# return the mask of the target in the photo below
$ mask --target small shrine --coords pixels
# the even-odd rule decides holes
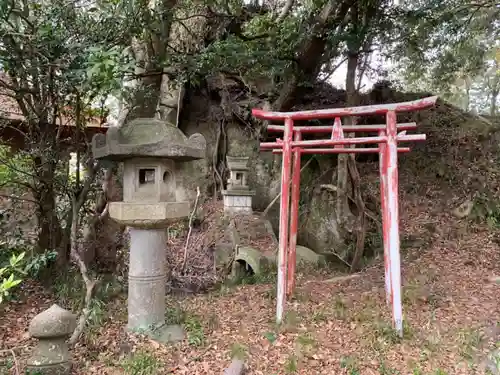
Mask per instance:
[[[235,157],[227,156],[226,159],[230,174],[227,185],[227,190],[222,191],[224,206],[224,212],[230,214],[250,214],[253,212],[252,207],[252,198],[255,194],[255,191],[250,189],[248,185],[248,175],[249,169],[248,165],[249,157]]]

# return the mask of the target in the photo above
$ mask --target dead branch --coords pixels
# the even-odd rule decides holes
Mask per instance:
[[[89,274],[87,267],[80,254],[78,235],[80,224],[80,211],[86,200],[92,184],[97,174],[100,164],[95,163],[91,157],[88,162],[90,171],[79,194],[73,194],[72,199],[72,215],[70,241],[70,254],[72,259],[78,267],[86,288],[86,292],[84,302],[84,306],[80,314],[77,325],[72,335],[69,340],[69,345],[74,345],[78,340],[85,327],[86,322],[90,314],[92,300],[97,281],[92,279]],[[106,212],[107,204],[102,208],[102,212],[95,213],[93,220],[95,222],[101,218],[102,214]],[[106,179],[107,174],[105,172],[105,180],[104,184],[108,182]],[[79,168],[79,163],[76,167]],[[103,193],[106,195],[107,191]]]
[[[362,275],[358,273],[354,274],[352,274],[343,276],[339,276],[324,280],[322,280],[319,282],[329,283],[333,283],[345,281],[360,277]],[[312,280],[308,280],[310,281],[305,282],[305,284],[313,283],[318,281]]]
[[[15,372],[15,375],[20,375],[19,364],[17,360],[16,353],[15,355],[14,349],[9,349],[9,351],[13,359]]]
[[[189,241],[191,236],[193,225],[193,221],[197,208],[200,195],[200,189],[198,185],[197,189],[197,193],[193,209],[189,218],[189,228],[184,249],[184,254],[182,266],[182,272],[184,272],[186,267],[188,251]]]
[[[265,216],[266,216],[271,207],[274,205],[281,196],[281,191],[269,204],[262,213],[263,218]],[[311,163],[314,158],[314,156],[308,160],[300,170],[300,173]],[[289,186],[291,185],[291,181],[290,180]]]
[[[279,23],[283,21],[286,18],[290,11],[293,5],[294,1],[295,0],[287,0],[286,4],[285,5],[282,9],[277,19],[278,24]]]
[[[222,130],[224,126],[222,119],[219,126],[217,130],[216,141],[214,148],[212,160],[213,168],[213,173],[215,185],[214,188],[214,199],[216,199],[217,195],[217,190],[218,192],[217,186],[220,186],[221,190],[223,187],[223,180],[221,175],[218,170],[218,163],[219,159],[218,157],[219,151],[219,147],[222,134]]]
[[[80,255],[78,249],[78,238],[79,216],[81,205],[79,207],[75,198],[73,200],[73,212],[71,231],[71,256],[73,260],[78,266],[86,288],[86,292],[83,309],[78,320],[77,326],[69,340],[69,345],[74,345],[78,340],[85,327],[86,322],[91,311],[91,306],[93,294],[97,281],[90,278],[87,267]]]

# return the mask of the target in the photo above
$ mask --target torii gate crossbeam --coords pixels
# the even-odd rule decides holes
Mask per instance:
[[[392,305],[393,326],[401,337],[403,333],[403,320],[401,294],[401,281],[398,190],[398,154],[411,151],[406,147],[398,147],[398,142],[423,141],[427,138],[424,134],[415,134],[407,135],[405,131],[416,129],[416,123],[405,123],[397,124],[397,113],[417,111],[435,106],[437,95],[414,101],[400,103],[294,112],[271,112],[253,108],[252,113],[256,118],[272,121],[284,121],[284,125],[268,125],[267,132],[283,132],[283,139],[278,139],[274,142],[264,142],[260,144],[261,150],[269,150],[282,155],[281,193],[278,265],[277,298],[276,320],[278,324],[283,320],[286,298],[294,291],[300,186],[301,154],[379,153],[380,181],[385,273],[385,286],[387,303]],[[370,116],[368,115],[385,115],[387,123],[378,125],[360,125],[342,126],[342,117]],[[323,126],[294,126],[294,120],[334,119],[333,125]],[[302,140],[302,134],[331,133],[330,139],[318,140]],[[375,136],[345,138],[344,133],[377,132]],[[357,145],[372,145],[377,146],[360,148],[350,147]]]

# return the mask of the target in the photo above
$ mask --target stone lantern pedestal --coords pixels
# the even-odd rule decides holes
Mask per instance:
[[[252,207],[252,198],[255,194],[255,190],[250,190],[248,186],[248,173],[249,169],[248,164],[249,157],[235,157],[227,156],[226,159],[230,173],[230,177],[227,186],[227,190],[222,191],[224,206],[224,212],[230,214],[250,214],[253,212]]]
[[[95,158],[120,162],[124,162],[124,202],[110,202],[109,207],[109,214],[112,219],[130,228],[130,253],[128,303],[128,330],[151,332],[165,325],[165,301],[167,274],[166,253],[167,237],[166,230],[169,225],[190,215],[190,204],[180,163],[205,158],[206,139],[200,134],[194,134],[188,138],[176,127],[168,123],[154,119],[136,119],[120,127],[109,129],[106,136],[99,134],[93,137],[93,152]]]

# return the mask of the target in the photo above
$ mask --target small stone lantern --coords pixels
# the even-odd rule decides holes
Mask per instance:
[[[128,300],[128,328],[132,330],[151,331],[165,324],[165,303],[167,268],[166,260],[167,226],[190,215],[185,172],[179,163],[205,158],[206,139],[200,134],[195,134],[187,138],[180,129],[166,122],[156,119],[143,118],[133,120],[120,127],[109,128],[106,135],[98,134],[93,137],[93,158],[115,161],[124,163],[123,188],[123,202],[110,202],[109,207],[109,214],[112,219],[121,224],[129,227],[130,237],[130,254]]]
[[[248,186],[248,173],[249,169],[248,164],[249,157],[235,157],[227,156],[226,159],[230,173],[230,176],[228,180],[227,189],[222,191],[224,203],[224,212],[231,214],[252,214],[252,198],[255,194],[255,190],[250,190]]]
[[[54,304],[50,308],[39,314],[31,321],[29,328],[30,335],[38,340],[30,358],[27,360],[27,368],[29,372],[44,375],[66,375],[70,373],[71,365],[68,349],[68,345],[66,341],[76,328],[76,316],[70,312]]]

